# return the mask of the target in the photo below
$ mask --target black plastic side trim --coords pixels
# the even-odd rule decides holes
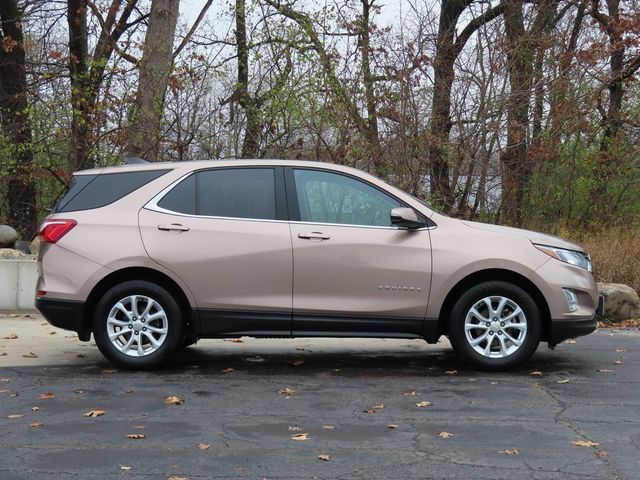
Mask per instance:
[[[552,320],[550,337],[548,341],[549,345],[553,346],[567,339],[587,335],[593,332],[596,328],[596,315],[594,314],[590,319],[582,320]]]
[[[83,318],[84,302],[80,301],[53,299],[38,297],[35,302],[36,307],[50,324],[56,327],[77,332],[81,341],[90,341],[90,330],[84,325]]]
[[[395,337],[400,336],[422,338],[424,318],[383,317],[361,316],[319,315],[293,314],[293,336],[368,336]]]
[[[290,313],[243,311],[204,309],[198,309],[200,327],[198,336],[202,338],[246,335],[251,336],[264,336],[269,335],[291,337],[291,322],[292,318]]]

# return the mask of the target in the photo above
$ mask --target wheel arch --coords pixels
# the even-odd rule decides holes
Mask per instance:
[[[98,302],[109,289],[125,281],[136,280],[142,280],[154,283],[167,290],[177,301],[183,315],[185,332],[195,333],[196,310],[192,308],[186,295],[182,288],[171,278],[162,272],[146,267],[128,267],[113,272],[106,276],[97,283],[89,294],[85,303],[83,315],[83,323],[87,332],[91,332],[92,319],[95,308]]]
[[[514,271],[503,269],[485,269],[470,274],[460,280],[448,293],[441,307],[438,319],[438,327],[441,334],[448,334],[448,322],[451,311],[456,301],[462,293],[477,284],[489,281],[506,281],[518,286],[530,294],[540,309],[542,320],[542,331],[541,340],[547,342],[551,328],[551,317],[549,307],[543,294],[533,282],[522,275]]]

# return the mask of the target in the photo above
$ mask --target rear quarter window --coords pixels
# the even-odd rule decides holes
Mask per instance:
[[[96,175],[76,175],[67,193],[63,196],[54,209],[54,213],[59,213],[99,208],[111,204],[136,190],[142,186],[171,171],[166,169],[164,170],[156,170],[132,172],[113,173]]]

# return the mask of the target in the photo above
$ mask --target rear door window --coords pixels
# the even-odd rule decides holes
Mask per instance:
[[[276,219],[276,198],[275,173],[273,168],[236,168],[232,169],[217,169],[202,171],[197,174],[197,211],[199,215],[209,216],[272,220]]]

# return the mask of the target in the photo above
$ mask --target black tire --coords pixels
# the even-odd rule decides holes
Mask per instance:
[[[135,280],[124,282],[113,287],[105,293],[96,306],[93,319],[93,332],[96,343],[102,354],[112,363],[120,368],[142,370],[156,368],[168,360],[176,349],[180,346],[184,336],[184,327],[183,316],[178,304],[169,292],[156,284],[146,281]],[[166,323],[166,336],[160,345],[156,350],[142,356],[131,356],[124,353],[117,348],[109,338],[108,325],[108,318],[111,311],[119,301],[135,295],[145,297],[156,302],[165,314],[163,318]],[[151,324],[155,321],[151,320],[149,324],[149,332],[143,335],[149,335],[151,331]],[[131,338],[124,335],[131,335],[125,331],[121,339]],[[141,331],[139,338],[144,338]],[[145,339],[149,348],[149,341]],[[123,315],[121,319],[127,319]]]
[[[478,369],[494,371],[505,370],[521,365],[531,357],[539,344],[541,333],[541,316],[539,307],[530,295],[520,287],[504,281],[489,281],[474,286],[462,294],[451,311],[448,324],[449,338],[454,350],[462,359]],[[476,304],[486,298],[494,296],[506,298],[515,303],[523,311],[526,322],[526,334],[519,347],[512,353],[500,358],[492,358],[476,351],[467,338],[465,323],[467,315]],[[491,328],[481,327],[477,330],[471,330],[470,335],[480,332],[472,340],[480,338],[483,329],[489,334],[498,336],[498,332],[490,332]],[[492,341],[489,351],[500,348],[501,341]],[[489,336],[485,341],[481,342],[478,348],[487,347]],[[517,329],[512,329],[507,332],[515,336],[520,334]],[[505,339],[504,332],[500,332],[500,336]],[[498,323],[491,323],[497,327],[500,323],[498,318]],[[513,310],[506,309],[507,314]],[[515,345],[509,342],[509,346]]]

